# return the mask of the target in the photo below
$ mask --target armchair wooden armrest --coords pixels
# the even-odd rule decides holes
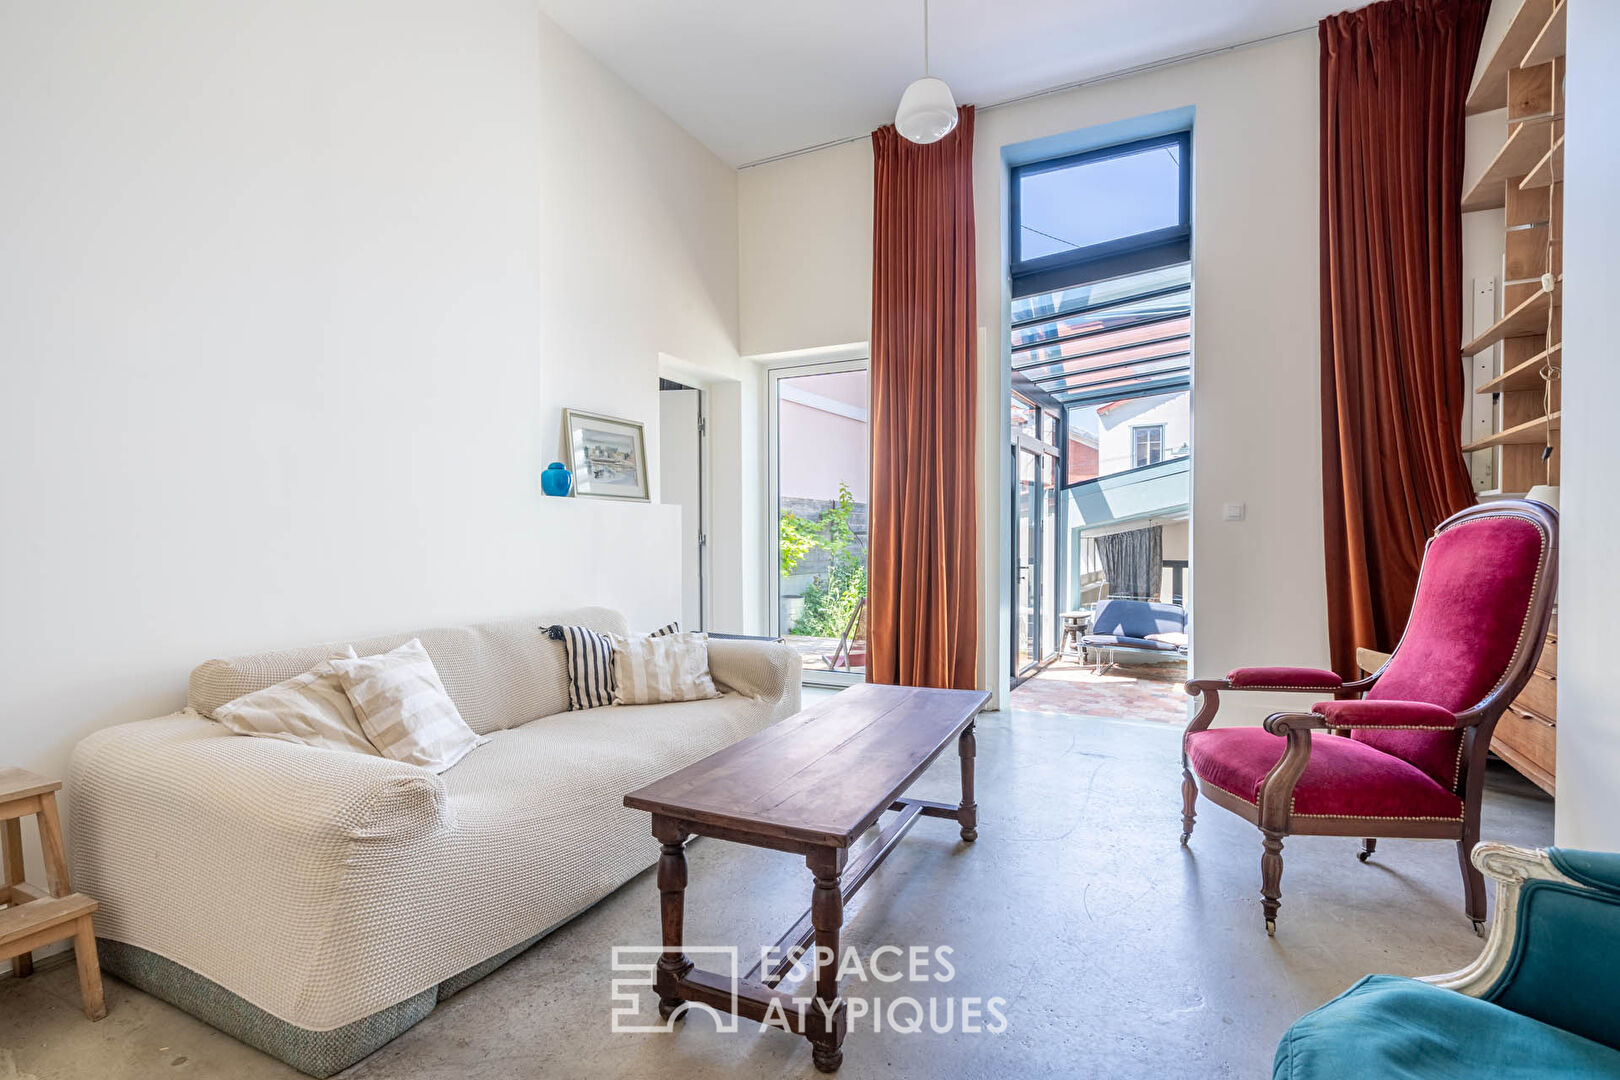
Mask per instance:
[[[1377,673],[1359,680],[1344,682],[1334,673],[1315,669],[1293,668],[1239,668],[1232,671],[1225,678],[1192,680],[1184,684],[1184,693],[1202,700],[1197,711],[1184,730],[1184,736],[1205,730],[1212,724],[1219,707],[1219,694],[1226,691],[1269,692],[1332,693],[1335,699],[1345,699],[1364,693],[1377,682]],[[1286,685],[1289,679],[1297,680],[1296,684]]]

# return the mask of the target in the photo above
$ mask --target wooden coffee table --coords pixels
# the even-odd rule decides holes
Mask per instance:
[[[662,946],[654,983],[665,1019],[689,1001],[756,1021],[781,1020],[812,1043],[815,1067],[829,1073],[841,1065],[847,1013],[839,995],[837,968],[844,906],[921,815],[958,821],[962,840],[972,842],[977,837],[977,808],[974,800],[975,718],[989,700],[986,692],[860,684],[627,796],[624,805],[652,813],[652,833],[663,845],[656,878],[661,896]],[[765,972],[757,965],[739,980],[698,969],[683,951],[684,890],[688,879],[683,844],[693,834],[803,855],[814,878],[811,908],[778,942],[779,962]],[[952,805],[902,797],[913,782],[954,740],[961,758],[962,802]],[[815,1002],[801,1013],[792,996],[775,988],[813,942],[815,949]],[[851,863],[848,859],[850,844],[891,810],[899,813]]]

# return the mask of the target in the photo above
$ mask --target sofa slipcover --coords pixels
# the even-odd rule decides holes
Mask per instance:
[[[185,712],[98,731],[75,749],[70,772],[75,832],[73,872],[80,888],[101,902],[97,931],[106,939],[161,958],[242,1001],[262,1028],[267,1016],[296,1031],[322,1034],[366,1023],[497,957],[506,957],[608,894],[659,857],[644,815],[623,808],[622,795],[798,711],[800,659],[785,644],[733,641],[712,643],[711,670],[724,695],[712,700],[567,712],[559,644],[537,629],[578,612],[451,630],[422,631],[354,643],[361,654],[420,636],[458,708],[490,740],[442,775],[386,759],[235,735],[201,714],[227,694],[273,684],[330,645],[209,663],[193,674],[191,706]],[[318,1075],[351,1063],[327,1045],[320,1062],[277,1055]],[[599,611],[582,615],[610,630],[623,619]],[[375,1030],[352,1048],[375,1050]],[[412,1024],[421,1009],[405,1005]]]

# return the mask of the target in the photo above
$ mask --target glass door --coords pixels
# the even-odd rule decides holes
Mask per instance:
[[[1015,394],[1011,406],[1013,467],[1012,620],[1012,670],[1015,681],[1028,676],[1057,654],[1059,639],[1058,583],[1061,575],[1061,455],[1057,441],[1060,428],[1058,414]]]
[[[1036,513],[1040,455],[1018,447],[1015,451],[1016,464],[1014,524],[1014,632],[1015,640],[1014,672],[1021,676],[1038,664],[1040,653],[1037,641],[1036,542],[1038,518]]]
[[[869,472],[868,365],[865,359],[773,369],[771,373],[770,421],[773,458],[770,524],[774,540],[773,571],[777,632],[801,654],[806,684],[849,685],[865,679]]]

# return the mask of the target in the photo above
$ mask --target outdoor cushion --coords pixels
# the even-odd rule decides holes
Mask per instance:
[[[1184,647],[1172,643],[1145,638],[1111,634],[1093,634],[1082,637],[1082,644],[1091,647],[1115,647],[1162,651],[1179,651]]]
[[[1351,739],[1323,734],[1312,739],[1312,755],[1295,789],[1291,811],[1296,815],[1439,819],[1460,819],[1463,801],[1414,765]],[[1196,732],[1187,738],[1188,757],[1198,777],[1223,790],[1258,806],[1260,785],[1285,750],[1285,739],[1255,727],[1228,727]]]
[[[1478,1080],[1540,1080],[1547,1077],[1575,1080],[1620,1077],[1620,1052],[1482,1000],[1406,978],[1374,974],[1361,980],[1340,996],[1298,1020],[1281,1039],[1274,1059],[1274,1080]]]
[[[1325,670],[1299,667],[1247,667],[1235,669],[1227,674],[1227,681],[1233,688],[1247,688],[1258,687],[1288,689],[1298,688],[1321,689],[1332,689],[1342,685],[1343,680],[1337,673]]]
[[[1186,611],[1181,605],[1163,602],[1110,598],[1102,603],[1094,614],[1090,630],[1095,635],[1118,635],[1123,637],[1144,638],[1149,634],[1185,631],[1187,622]]]

